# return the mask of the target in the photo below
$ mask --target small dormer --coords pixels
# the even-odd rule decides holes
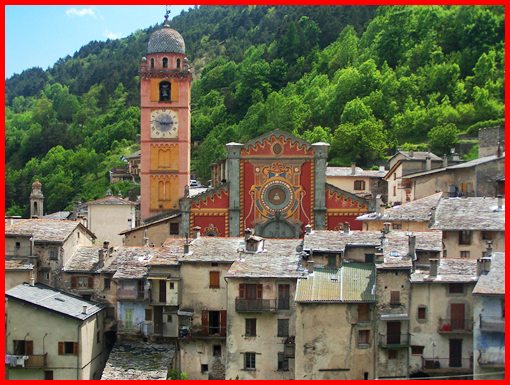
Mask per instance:
[[[264,238],[260,237],[254,235],[254,230],[249,228],[248,228],[244,230],[245,240],[245,251],[254,253],[258,252],[262,252],[264,249]]]

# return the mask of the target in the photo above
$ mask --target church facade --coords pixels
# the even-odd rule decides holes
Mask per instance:
[[[325,143],[310,144],[283,131],[274,130],[244,144],[234,143],[227,144],[227,158],[215,168],[220,168],[225,178],[216,186],[196,196],[181,198],[182,235],[191,234],[192,229],[199,227],[202,235],[209,236],[229,236],[234,237],[242,235],[246,229],[253,229],[258,236],[269,238],[299,238],[304,234],[305,226],[309,225],[317,229],[340,230],[347,222],[351,229],[361,229],[361,223],[355,221],[356,217],[368,211],[369,202],[365,199],[326,183],[326,170],[329,144]]]

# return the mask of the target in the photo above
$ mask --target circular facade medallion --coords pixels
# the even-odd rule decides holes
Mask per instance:
[[[275,143],[272,148],[272,150],[275,155],[280,155],[283,150],[283,149],[280,143]]]
[[[271,212],[280,211],[284,211],[288,210],[291,206],[294,200],[291,187],[286,183],[282,181],[271,181],[262,187],[261,195],[262,203],[265,208]]]

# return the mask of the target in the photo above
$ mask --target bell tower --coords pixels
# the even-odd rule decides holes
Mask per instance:
[[[43,209],[44,197],[42,191],[42,184],[37,180],[35,180],[32,185],[32,191],[29,198],[30,200],[30,218],[43,218]]]
[[[184,196],[185,188],[189,183],[190,173],[190,103],[191,73],[185,51],[185,44],[181,35],[170,27],[167,12],[162,27],[151,34],[148,44],[147,55],[142,58],[140,69],[141,148],[141,220],[145,219],[169,210],[179,209],[179,199]]]

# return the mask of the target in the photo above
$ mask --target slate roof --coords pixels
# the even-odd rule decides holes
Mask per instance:
[[[99,246],[82,246],[78,247],[66,264],[62,270],[69,273],[72,272],[89,272],[87,273],[95,272],[97,265],[99,261],[99,250],[103,249]]]
[[[170,214],[166,213],[160,218],[154,219],[141,225],[137,227],[120,232],[119,235],[129,234],[129,233],[158,224],[180,216],[180,212],[174,212]]]
[[[97,313],[103,309],[103,305],[99,303],[84,300],[80,297],[68,294],[54,289],[37,282],[34,286],[24,283],[8,290],[5,294],[9,299],[12,298],[40,307],[40,308],[52,311],[80,320],[85,320]],[[83,314],[83,306],[87,306],[86,314]]]
[[[355,173],[353,176],[351,167],[326,167],[326,176],[330,176],[332,177],[336,176],[357,177],[378,177],[382,178],[386,174],[386,170],[381,171],[377,170],[364,170],[359,167],[355,167]]]
[[[252,253],[242,251],[233,255],[238,257],[229,270],[225,277],[234,278],[296,278],[302,276],[305,271],[300,264],[300,257],[296,250],[300,240],[294,239],[265,239],[264,247],[264,251]]]
[[[110,258],[105,262],[105,266],[101,270],[102,272],[109,273],[113,273],[113,279],[140,279],[146,277],[148,274],[150,260],[156,255],[162,252],[161,248],[155,247],[116,247],[113,252]]]
[[[233,238],[211,237],[199,237],[199,238],[191,240],[190,250],[190,254],[180,254],[179,259],[180,263],[195,262],[234,262],[238,257],[238,250],[244,247],[244,238]]]
[[[46,219],[21,219],[16,221],[10,226],[6,225],[5,234],[7,236],[15,236],[19,235],[24,236],[32,234],[35,242],[64,242],[73,232],[77,227],[81,227],[86,232],[94,239],[96,238],[94,234],[87,229],[78,221]]]
[[[434,222],[430,228],[446,231],[461,230],[503,231],[505,228],[505,221],[504,198],[502,209],[498,210],[498,198],[472,197],[468,198],[447,198],[441,199],[437,207]]]
[[[147,54],[156,53],[178,53],[185,54],[185,43],[183,38],[180,33],[173,29],[172,30],[166,22],[161,28],[152,33],[149,39]]]
[[[407,159],[425,160],[428,156],[429,157],[433,160],[442,160],[442,158],[430,152],[420,151],[413,151],[411,157],[411,151],[403,151],[399,150],[392,158],[396,155],[401,154]]]
[[[59,211],[54,213],[48,214],[43,216],[44,219],[55,219],[64,220],[69,219],[69,218],[72,213],[71,211]]]
[[[297,283],[295,301],[307,303],[318,302],[326,303],[337,302],[358,302],[375,301],[375,268],[373,264],[349,263],[344,262],[341,268],[337,270],[322,269],[316,268],[314,272],[303,278],[298,279]]]
[[[477,260],[461,259],[443,259],[438,260],[438,271],[436,277],[430,277],[429,270],[422,269],[418,269],[413,273],[411,275],[410,279],[411,283],[435,283],[476,282],[478,278],[476,273],[477,267]]]
[[[491,267],[488,273],[482,273],[479,278],[477,283],[472,293],[475,295],[505,295],[505,253],[499,252],[494,252],[491,257]]]
[[[435,194],[410,202],[387,209],[385,209],[382,215],[376,212],[365,214],[358,217],[355,219],[362,221],[402,221],[425,222],[431,221],[431,209],[437,206],[442,195],[442,193],[440,192]]]
[[[13,259],[11,260],[5,260],[5,270],[17,271],[22,270],[32,270],[34,266],[33,264],[28,262],[29,261],[18,259]]]
[[[88,205],[136,205],[136,203],[123,198],[118,196],[110,195],[96,200],[86,202],[85,204]]]

